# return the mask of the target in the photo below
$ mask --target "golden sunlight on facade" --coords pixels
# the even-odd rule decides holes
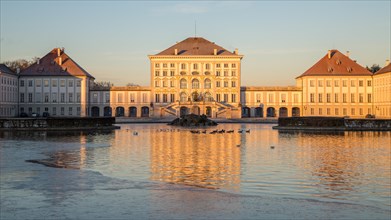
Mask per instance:
[[[22,113],[33,114],[46,112],[53,116],[88,116],[99,117],[106,116],[144,118],[174,118],[186,114],[204,114],[212,118],[271,118],[297,116],[324,116],[362,118],[366,117],[391,118],[391,71],[389,62],[374,75],[349,57],[349,53],[343,54],[337,50],[331,50],[309,69],[296,78],[296,86],[259,86],[247,87],[241,85],[241,61],[244,55],[239,55],[238,48],[231,52],[216,44],[201,37],[190,37],[154,55],[149,55],[150,65],[150,86],[98,87],[93,85],[94,77],[82,68],[65,53],[63,48],[56,48],[23,71],[18,76],[3,65],[1,72],[1,91],[3,91],[0,101],[0,117],[18,116]],[[15,77],[19,77],[17,84],[19,92],[15,93]],[[15,99],[18,93],[19,100]]]

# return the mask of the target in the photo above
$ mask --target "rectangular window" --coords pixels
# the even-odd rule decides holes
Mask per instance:
[[[334,102],[337,103],[339,102],[339,95],[340,94],[336,93],[334,98]]]
[[[216,81],[216,87],[220,87],[220,81]]]
[[[231,71],[231,75],[234,76],[236,76],[236,71]]]
[[[170,71],[170,76],[174,76],[175,75],[175,71]]]
[[[175,85],[174,86],[174,81],[170,81],[170,87],[174,87]]]
[[[110,103],[110,93],[105,93],[105,101],[106,103]]]
[[[236,102],[236,94],[231,94],[231,102]]]
[[[28,87],[32,87],[33,85],[33,80],[28,80]]]
[[[167,81],[163,81],[163,87],[167,87]]]
[[[227,63],[225,63],[224,66],[224,68],[228,68],[229,67]]]
[[[335,108],[335,115],[339,115],[339,109],[337,108]]]
[[[326,87],[331,87],[331,80],[327,80],[326,83]]]
[[[35,80],[35,86],[37,87],[41,87],[41,80]]]
[[[171,102],[175,102],[175,94],[170,94],[170,100]]]
[[[36,100],[36,102],[40,103],[41,101],[41,93],[37,93],[35,94]]]
[[[130,96],[130,101],[131,103],[135,102],[135,93],[130,93],[129,98]]]
[[[163,102],[166,103],[168,102],[168,98],[167,94],[163,94]]]
[[[158,68],[159,68],[159,63],[155,63],[155,67]]]
[[[216,68],[220,68],[221,66],[222,65],[218,63],[217,65],[216,63]]]
[[[159,87],[159,81],[155,81],[155,87]]]
[[[81,81],[79,80],[76,81],[76,86],[79,87],[81,87]]]
[[[77,98],[76,102],[79,103],[81,102],[81,94],[80,93],[76,93],[77,96],[75,97]]]
[[[328,93],[326,95],[326,102],[329,103],[331,102],[331,95],[332,94]]]
[[[363,109],[361,107],[359,110],[359,114],[362,115],[363,115]]]
[[[231,67],[234,68],[236,68],[236,64],[234,63],[232,63]]]
[[[228,71],[224,71],[224,76],[228,76]]]
[[[347,109],[345,108],[343,108],[343,115],[346,116],[347,114]]]
[[[186,64],[181,64],[181,68],[182,70],[186,69]]]
[[[313,103],[315,102],[314,98],[315,94],[313,93],[311,93],[310,96],[310,102]]]
[[[208,70],[210,69],[210,64],[205,64],[205,69]]]
[[[321,115],[322,115],[323,111],[322,113],[322,108],[319,108],[318,110],[318,114]]]
[[[40,114],[40,107],[37,107],[36,110],[36,112],[39,116]]]
[[[224,94],[224,100],[222,101],[227,102],[228,102],[228,94]]]
[[[330,108],[327,108],[326,110],[326,114],[329,115],[331,114],[331,112]]]
[[[343,103],[346,103],[347,101],[347,94],[345,93],[343,93]]]
[[[224,81],[224,87],[228,87],[228,81]]]
[[[343,80],[342,83],[343,81],[343,87],[347,87],[347,80]]]
[[[52,80],[52,87],[57,87],[57,80]]]
[[[220,76],[221,75],[220,71],[216,71],[216,76]]]
[[[57,93],[52,93],[52,102],[55,103],[57,102]]]
[[[163,68],[167,68],[167,63],[163,63]]]
[[[60,102],[63,103],[65,102],[65,93],[61,93],[60,96]]]
[[[311,115],[314,115],[314,108],[311,108],[310,111]]]
[[[92,100],[93,103],[98,103],[98,94],[96,93],[91,94],[93,95]]]
[[[220,94],[216,94],[216,101],[218,102],[222,101],[221,100]]]
[[[73,80],[69,80],[68,83],[68,87],[73,87]]]
[[[68,95],[69,103],[72,103],[73,101],[73,93],[69,93]]]
[[[319,81],[318,82],[318,87],[323,87],[323,81],[321,80]]]
[[[321,103],[323,102],[323,95],[324,94],[320,93],[318,95],[318,102]]]
[[[49,102],[49,93],[45,93],[44,96],[44,102],[47,103]]]
[[[351,103],[354,103],[355,101],[355,94],[352,93],[351,96]]]
[[[160,94],[155,94],[155,102],[158,103],[160,102]]]
[[[123,101],[123,94],[122,93],[118,93],[117,97],[117,101],[118,103],[122,103]]]
[[[163,71],[163,76],[167,76],[167,71]]]
[[[367,101],[368,103],[372,103],[372,95],[371,94],[367,94]]]
[[[363,87],[363,80],[359,80],[359,87]]]
[[[355,84],[356,81],[355,80],[351,80],[351,87],[355,87],[356,83]]]
[[[61,107],[60,112],[61,115],[63,116],[65,113],[65,108],[63,107]]]
[[[196,63],[193,64],[193,69],[196,70],[198,69],[198,64]]]
[[[269,103],[274,103],[274,94],[270,94],[268,95]]]
[[[24,101],[24,93],[21,93],[20,96],[20,102],[23,103]]]
[[[20,86],[23,87],[24,87],[24,80],[21,80],[20,82]]]
[[[60,87],[65,87],[65,80],[60,80]]]
[[[367,81],[367,86],[372,86],[372,81],[370,80]]]
[[[256,95],[256,102],[259,103],[261,102],[261,95],[262,94],[258,93]]]
[[[72,116],[71,115],[73,114],[73,110],[72,107],[69,107],[68,111],[68,115]]]
[[[175,68],[175,64],[173,63],[171,63],[170,66],[171,68]]]
[[[28,93],[28,102],[31,103],[32,103],[32,93]]]
[[[310,87],[314,87],[314,80],[310,80]]]
[[[79,116],[81,115],[81,109],[82,108],[78,107],[76,108],[77,112],[76,114]]]
[[[286,94],[281,94],[281,102],[284,103],[286,102]]]
[[[159,76],[159,71],[155,71],[155,76]]]
[[[339,81],[337,80],[334,81],[334,86],[337,87],[339,87]]]
[[[352,108],[351,111],[351,115],[355,115],[355,108]]]
[[[44,87],[49,87],[49,80],[44,80]]]
[[[359,95],[359,103],[363,103],[364,101],[363,95],[361,92]]]

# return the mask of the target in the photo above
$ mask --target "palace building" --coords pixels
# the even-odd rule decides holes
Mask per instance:
[[[299,116],[327,116],[364,118],[369,115],[379,118],[391,118],[391,67],[388,61],[384,67],[374,74],[351,59],[349,53],[343,54],[337,50],[329,50],[322,58],[306,71],[297,77],[295,86],[257,86],[247,87],[241,85],[241,61],[244,56],[239,54],[237,49],[231,52],[216,44],[201,37],[190,37],[154,55],[149,55],[150,65],[150,86],[128,86],[124,87],[110,86],[98,86],[94,84],[94,77],[81,67],[65,53],[64,49],[56,48],[20,73],[14,73],[4,65],[0,65],[1,90],[0,101],[0,117],[11,117],[26,113],[31,116],[34,112],[40,114],[46,112],[51,116],[81,116],[103,117],[108,116],[141,118],[145,117],[162,118],[172,118],[191,113],[196,114],[204,114],[212,118],[269,118]]]

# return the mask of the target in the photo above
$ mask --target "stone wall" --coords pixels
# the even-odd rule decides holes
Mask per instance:
[[[88,117],[71,117],[61,118],[55,117],[57,118],[0,118],[0,129],[50,129],[71,129],[94,128],[105,128],[112,127],[115,122],[115,117],[99,117],[94,118]]]
[[[302,129],[309,130],[309,129],[322,130],[332,129],[345,130],[358,130],[363,131],[367,130],[380,131],[384,130],[389,131],[391,130],[391,119],[354,119],[338,117],[288,117],[284,118],[278,118],[278,126],[273,128],[280,129],[298,130]]]

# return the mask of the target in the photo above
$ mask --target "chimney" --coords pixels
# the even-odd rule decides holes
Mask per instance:
[[[350,53],[350,51],[347,51],[346,54],[346,55],[349,59]]]
[[[37,63],[39,66],[40,63],[40,59],[37,59]]]
[[[328,59],[332,58],[331,57],[331,50],[328,50]]]
[[[174,51],[174,55],[178,55],[178,50],[176,48]]]
[[[59,57],[58,65],[59,64],[61,67],[62,63],[62,57]]]
[[[235,48],[234,54],[238,55],[238,50],[239,49]]]
[[[20,72],[20,68],[18,66],[16,69],[16,73],[19,74]]]
[[[385,66],[388,66],[390,64],[390,60],[388,58],[385,63]]]
[[[57,48],[57,55],[60,56],[61,54],[61,49],[59,48]]]
[[[217,55],[217,49],[214,49],[214,55]]]

